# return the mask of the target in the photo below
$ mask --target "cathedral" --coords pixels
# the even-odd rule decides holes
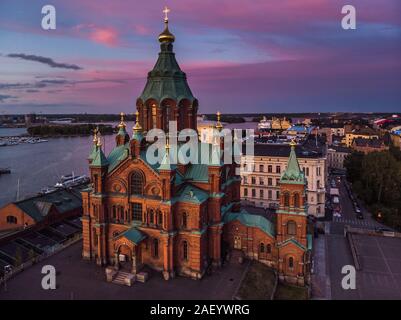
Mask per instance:
[[[271,219],[262,214],[255,214],[240,207],[240,177],[236,174],[237,164],[226,164],[211,158],[200,163],[174,164],[169,159],[170,146],[167,141],[165,157],[157,165],[148,161],[146,152],[150,145],[146,140],[146,135],[149,130],[157,128],[167,132],[171,121],[176,121],[178,131],[189,128],[197,130],[198,100],[194,97],[187,82],[186,75],[178,65],[173,51],[174,35],[169,31],[166,11],[164,31],[159,35],[160,51],[156,64],[148,74],[146,85],[136,102],[137,111],[136,122],[130,135],[122,117],[114,148],[107,157],[103,151],[99,132],[95,133],[92,150],[89,156],[91,187],[82,191],[83,207],[83,258],[96,262],[99,266],[136,275],[145,267],[161,273],[166,281],[178,275],[198,279],[202,278],[208,270],[221,267],[226,258],[236,252],[251,259],[255,259],[277,270],[280,279],[301,285],[308,284],[312,237],[308,234],[305,196],[305,177],[298,164],[293,145],[286,170],[280,180],[281,197],[280,206]],[[199,142],[199,148],[208,148],[212,149],[212,145]],[[222,127],[219,116],[215,128],[220,131]]]

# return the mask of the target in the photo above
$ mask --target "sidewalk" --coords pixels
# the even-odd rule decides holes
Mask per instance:
[[[311,276],[312,299],[322,299],[331,300],[331,295],[330,279],[327,268],[326,251],[327,253],[326,237],[325,235],[319,235],[319,237],[314,239],[314,252],[313,256],[314,266],[314,272]]]

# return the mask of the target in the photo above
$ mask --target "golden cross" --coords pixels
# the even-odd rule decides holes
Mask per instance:
[[[165,18],[164,19],[166,23],[168,20],[168,14],[170,11],[170,10],[166,5],[163,11],[164,15],[165,13]]]

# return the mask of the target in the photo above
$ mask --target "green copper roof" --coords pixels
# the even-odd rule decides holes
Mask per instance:
[[[293,184],[305,184],[305,177],[303,172],[300,168],[296,155],[294,146],[291,146],[291,150],[287,166],[287,168],[283,173],[280,180],[280,183]]]
[[[192,103],[195,99],[191,91],[187,82],[186,75],[180,68],[176,60],[172,43],[166,42],[161,44],[161,51],[154,67],[148,74],[147,82],[143,91],[139,98],[145,103],[149,99],[154,99],[159,102],[163,101],[166,98],[171,98],[179,103],[181,99],[189,99]]]
[[[175,170],[176,166],[176,165],[171,164],[169,152],[165,152],[162,160],[159,167],[158,166],[158,170],[166,170],[170,171]]]
[[[146,238],[146,235],[135,227],[133,227],[125,231],[117,236],[116,238],[124,237],[128,240],[137,245],[143,240]]]
[[[143,132],[134,132],[132,136],[132,139],[137,140],[140,142],[141,142],[144,137],[142,133]]]
[[[97,149],[95,153],[95,155],[91,164],[89,165],[92,167],[104,167],[109,165],[109,163],[102,150],[101,147],[97,147]]]
[[[88,158],[88,160],[93,160],[95,158],[96,154],[97,146],[95,145],[93,145],[92,149]]]
[[[124,126],[122,126],[119,128],[118,135],[120,135],[124,136],[128,135]]]
[[[124,144],[126,145],[121,145],[114,148],[111,152],[107,158],[109,165],[108,171],[110,172],[115,169],[118,165],[128,157],[129,153],[129,143]]]
[[[292,243],[297,246],[303,250],[307,250],[307,248],[296,240],[295,238],[290,238],[286,239],[286,240],[282,242],[277,245],[278,247],[282,247],[290,243]]]
[[[237,220],[241,223],[249,227],[257,227],[270,236],[273,237],[275,236],[275,231],[274,224],[266,218],[262,216],[248,213],[246,210],[243,209],[239,212],[229,212],[224,215],[224,223],[228,223],[232,221]]]
[[[188,202],[198,204],[202,203],[208,199],[208,193],[192,185],[186,185],[183,189],[179,191],[175,200],[176,200],[180,202]]]

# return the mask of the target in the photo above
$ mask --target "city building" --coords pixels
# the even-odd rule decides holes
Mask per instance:
[[[224,164],[213,146],[223,149],[222,140],[213,144],[199,143],[199,156],[203,157],[201,163],[174,164],[169,154],[173,152],[168,141],[160,163],[150,163],[146,153],[152,145],[146,142],[145,135],[150,128],[167,129],[167,120],[178,120],[180,128],[196,128],[198,102],[191,93],[184,74],[179,67],[172,49],[175,38],[168,29],[168,19],[165,18],[165,29],[159,36],[161,51],[154,68],[149,74],[146,86],[137,102],[137,115],[132,137],[127,133],[125,122],[121,121],[116,138],[116,146],[107,157],[103,152],[100,135],[95,133],[92,150],[88,159],[92,186],[82,191],[83,207],[82,227],[83,231],[83,244],[82,255],[84,259],[91,260],[104,267],[109,281],[122,277],[129,280],[137,277],[142,279],[144,266],[160,272],[166,280],[181,275],[197,279],[203,278],[207,270],[219,269],[228,252],[242,252],[247,256],[265,263],[277,269],[280,279],[301,285],[309,283],[310,261],[312,238],[308,232],[305,194],[306,180],[297,160],[294,145],[288,146],[287,157],[281,160],[288,166],[279,174],[281,197],[276,224],[262,216],[253,214],[241,208],[240,195],[240,178],[236,173],[237,164]],[[219,115],[214,129],[223,130]],[[249,232],[255,235],[253,239],[243,232]],[[210,150],[208,156],[204,150]],[[152,107],[149,115],[148,106]]]
[[[302,285],[309,283],[311,260],[312,236],[308,229],[306,206],[306,180],[304,172],[300,169],[295,150],[295,143],[291,143],[289,153],[289,157],[285,162],[285,169],[278,176],[279,186],[277,192],[279,193],[278,208],[275,215],[274,222],[263,215],[250,214],[244,209],[239,213],[230,212],[224,215],[224,231],[223,236],[227,244],[235,250],[241,250],[248,258],[257,260],[277,270],[280,279],[287,282]]]
[[[238,212],[240,208],[240,180],[235,171],[236,164],[224,164],[210,152],[205,158],[204,149],[212,150],[212,144],[199,143],[199,156],[204,158],[197,164],[172,164],[170,157],[170,145],[166,143],[166,150],[160,163],[153,164],[149,162],[146,154],[149,146],[145,138],[146,131],[156,127],[168,132],[168,120],[178,121],[178,130],[186,128],[196,129],[198,102],[189,88],[185,74],[178,65],[173,50],[174,35],[168,30],[168,20],[165,19],[165,29],[159,36],[161,51],[153,70],[149,72],[147,82],[143,91],[137,101],[137,117],[132,136],[127,133],[123,120],[119,126],[119,131],[116,137],[116,146],[107,157],[103,152],[100,138],[95,136],[93,149],[89,158],[92,187],[82,192],[84,213],[82,218],[83,228],[83,258],[95,261],[98,265],[107,266],[136,275],[144,265],[162,273],[166,281],[178,274],[197,279],[202,278],[209,266],[217,267],[221,265],[222,253],[221,248],[222,218],[225,211]],[[221,130],[221,122],[214,127]]]
[[[379,139],[379,135],[378,134],[375,130],[368,127],[364,127],[360,128],[356,128],[349,131],[345,130],[345,135],[344,142],[347,147],[351,147],[352,143],[353,143],[354,139],[358,138],[371,139]]]
[[[389,147],[385,145],[383,140],[381,139],[376,138],[372,139],[360,138],[355,138],[353,141],[351,146],[353,150],[367,154],[373,152],[379,152],[384,151],[389,149]]]
[[[41,195],[10,203],[0,208],[0,231],[11,231],[34,226],[40,228],[52,224],[70,217],[79,216],[82,214],[82,204],[80,192],[73,189],[69,190],[62,189],[47,194]]]
[[[291,127],[291,121],[285,117],[283,118],[272,117],[271,124],[271,129],[276,130],[285,130]]]
[[[343,146],[337,146],[333,145],[328,148],[327,153],[327,161],[328,167],[329,169],[333,169],[344,170],[344,161],[347,156],[351,153],[351,149]]]
[[[272,208],[278,208],[280,201],[280,178],[286,167],[288,157],[290,153],[290,149],[289,145],[281,144],[256,144],[254,147],[254,156],[243,156],[241,160],[241,199],[245,202],[259,207]],[[308,206],[308,214],[314,215],[318,217],[323,217],[325,213],[325,197],[327,177],[325,145],[320,145],[317,149],[312,147],[314,143],[314,138],[312,137],[295,148],[299,163],[307,179],[307,186],[306,190]]]

